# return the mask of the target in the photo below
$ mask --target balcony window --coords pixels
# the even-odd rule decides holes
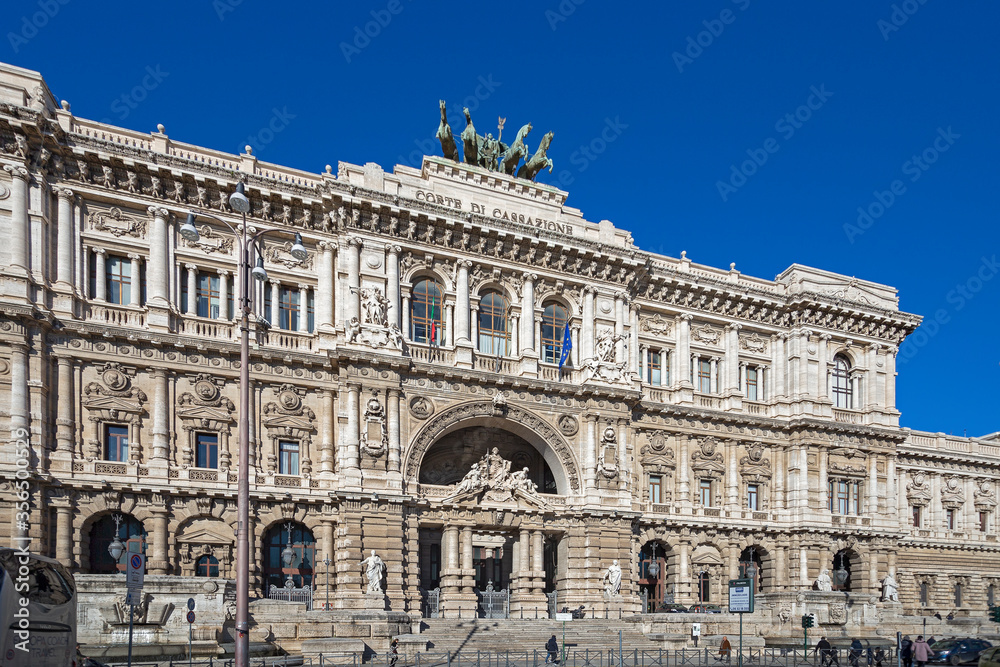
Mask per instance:
[[[837,354],[834,359],[834,368],[832,372],[832,394],[835,408],[853,409],[855,402],[853,392],[851,374],[851,366],[849,360],[843,355]]]
[[[698,380],[697,386],[700,393],[711,393],[712,382],[711,363],[709,360],[705,360],[699,359],[697,364]]]
[[[478,330],[479,328],[479,351],[485,355],[507,356],[509,352],[510,326],[510,306],[508,300],[501,294],[495,291],[491,291],[484,294],[480,300]]]
[[[130,259],[109,255],[105,263],[106,271],[107,299],[108,303],[126,305],[131,303],[132,277],[132,263]]]
[[[954,509],[946,509],[945,517],[946,527],[949,530],[955,530],[956,526],[956,513]]]
[[[220,285],[220,276],[207,274],[203,273],[199,273],[197,279],[197,289],[196,293],[197,301],[197,316],[207,318],[218,319],[220,315],[221,304]]]
[[[861,513],[861,481],[846,479],[830,479],[828,483],[828,509],[832,512],[843,515],[857,515]]]
[[[712,480],[708,479],[699,480],[699,492],[700,502],[703,507],[712,507]]]
[[[922,515],[920,506],[914,506],[912,509],[912,524],[914,528],[921,528],[921,523]]]
[[[443,305],[443,287],[431,280],[421,280],[413,287],[410,305],[410,337],[413,342],[420,343],[430,343],[440,345],[443,340],[442,311]]]
[[[747,509],[754,511],[759,511],[759,486],[755,484],[752,484],[747,486]]]
[[[661,499],[662,477],[659,475],[650,475],[649,480],[649,502],[656,504],[661,503]]]
[[[279,290],[279,295],[278,328],[290,331],[297,331],[299,327],[299,312],[300,294],[298,288],[291,288],[282,286]]]
[[[647,350],[647,383],[654,386],[660,386],[663,384],[662,379],[662,366],[663,356],[658,351]]]
[[[568,317],[567,311],[559,304],[554,302],[548,302],[544,307],[541,324],[541,338],[542,362],[557,364],[561,358]]]
[[[279,474],[288,475],[299,475],[299,443],[294,441],[279,441]]]
[[[754,401],[760,400],[759,383],[759,369],[755,367],[746,367],[746,396],[747,400]]]

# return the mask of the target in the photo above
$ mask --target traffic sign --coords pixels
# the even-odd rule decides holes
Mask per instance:
[[[131,590],[141,590],[143,586],[146,562],[146,558],[144,554],[133,553],[128,556],[126,568],[126,580],[127,588]]]
[[[195,610],[195,601],[192,597],[187,600],[187,609],[191,611]]]
[[[557,611],[555,620],[564,622],[573,620],[572,613],[558,613]]]
[[[136,606],[140,604],[141,600],[141,590],[129,588],[126,595],[126,604],[130,606]]]
[[[193,611],[188,611],[187,616],[187,622],[190,623],[194,623],[195,621],[195,612]]]
[[[754,612],[753,581],[747,578],[742,579],[729,580],[729,611],[732,613],[750,613]]]

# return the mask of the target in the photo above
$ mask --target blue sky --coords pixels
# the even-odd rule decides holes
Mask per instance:
[[[71,102],[76,114],[147,132],[162,122],[173,139],[234,152],[250,142],[261,159],[318,172],[338,162],[412,163],[425,145],[437,154],[438,99],[456,110],[468,103],[480,133],[504,115],[509,135],[531,120],[536,137],[552,129],[555,170],[537,180],[562,186],[589,220],[607,219],[632,232],[640,247],[677,257],[683,249],[695,261],[770,279],[795,262],[896,286],[902,309],[925,316],[929,322],[901,350],[897,394],[904,427],[978,436],[999,430],[1000,362],[997,351],[1000,235],[995,182],[1000,135],[997,131],[1000,49],[994,33],[1000,17],[998,3],[925,0],[820,3],[725,0],[631,4],[578,0],[490,3],[401,0],[325,3],[207,0],[154,3],[70,0],[7,0],[0,60],[42,72],[56,96]]]

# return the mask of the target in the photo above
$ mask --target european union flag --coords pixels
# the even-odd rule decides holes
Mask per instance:
[[[562,351],[559,363],[559,368],[560,370],[568,359],[572,348],[572,342],[569,324],[566,322],[564,333],[564,338],[562,346]]]

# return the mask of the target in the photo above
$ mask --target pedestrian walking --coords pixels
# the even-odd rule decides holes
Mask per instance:
[[[850,645],[849,656],[849,660],[851,667],[859,667],[860,659],[863,651],[863,647],[859,639],[855,638]]]
[[[545,649],[547,653],[545,664],[559,664],[559,646],[558,641],[555,635],[552,635],[546,643],[545,645]]]
[[[876,649],[874,656],[874,667],[884,667],[884,662],[886,658],[883,648],[881,646]]]
[[[391,642],[390,646],[389,659],[389,667],[395,667],[396,663],[398,659],[398,639],[394,638]]]
[[[908,635],[904,635],[900,643],[899,649],[900,653],[900,657],[903,667],[912,667],[912,642]]]
[[[731,654],[731,644],[726,636],[723,636],[720,646],[719,655],[718,661],[725,661],[727,664],[730,660]]]
[[[820,658],[820,667],[828,667],[833,661],[832,646],[826,637],[822,637],[814,649],[814,655],[818,653]]]
[[[934,652],[921,634],[912,645],[913,659],[916,663],[918,667],[924,667],[929,658],[933,656]]]

